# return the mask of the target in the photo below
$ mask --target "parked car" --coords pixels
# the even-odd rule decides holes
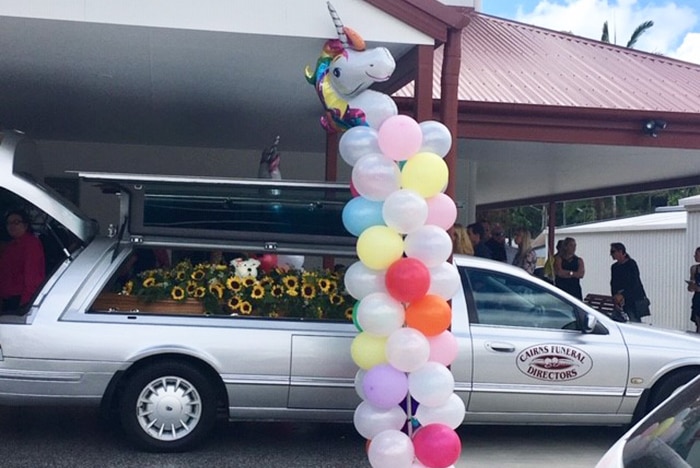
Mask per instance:
[[[697,377],[677,391],[627,432],[609,449],[596,466],[598,468],[642,468],[653,467],[688,468],[700,466],[700,444],[698,440],[698,431],[700,427],[700,377]]]
[[[158,451],[186,450],[205,439],[217,417],[236,419],[350,421],[360,400],[353,385],[357,370],[349,350],[357,331],[351,320],[353,299],[344,294],[342,272],[355,261],[355,239],[342,228],[342,208],[350,197],[349,187],[339,184],[97,173],[76,174],[114,195],[122,209],[107,237],[98,235],[95,223],[62,201],[61,197],[31,176],[21,137],[7,132],[0,145],[0,204],[21,205],[32,212],[47,252],[47,280],[21,315],[0,315],[0,405],[99,405],[109,421],[122,425],[127,436],[142,449]],[[459,344],[459,355],[451,366],[457,393],[465,403],[464,423],[625,425],[642,416],[700,371],[700,340],[693,335],[636,324],[620,324],[518,268],[474,257],[454,257],[463,286],[452,300],[453,316],[451,329]]]

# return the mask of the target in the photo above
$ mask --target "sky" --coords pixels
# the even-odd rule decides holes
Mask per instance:
[[[679,60],[700,64],[700,0],[677,0],[673,1],[651,0],[481,0],[483,13],[559,31],[566,31],[581,36],[597,40],[601,39],[603,24],[608,21],[610,42],[625,47],[635,28],[645,21],[652,20],[655,24],[641,36],[633,48],[646,52],[657,53]]]

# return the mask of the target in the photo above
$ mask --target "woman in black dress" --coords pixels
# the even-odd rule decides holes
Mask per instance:
[[[555,258],[554,271],[555,269],[555,285],[576,298],[582,299],[582,292],[579,280],[585,276],[585,268],[583,259],[575,255],[576,247],[576,240],[570,237],[563,239],[561,252]]]
[[[620,243],[611,243],[610,254],[616,262],[611,265],[611,293],[616,299],[622,297],[623,301],[623,309],[627,314],[631,322],[641,322],[641,311],[637,311],[636,302],[647,297],[641,281],[639,270],[637,264],[627,253],[624,244]]]
[[[696,324],[696,332],[700,334],[700,247],[695,249],[694,258],[695,264],[690,269],[690,279],[688,282],[688,291],[694,293],[692,298],[691,315],[690,319]]]

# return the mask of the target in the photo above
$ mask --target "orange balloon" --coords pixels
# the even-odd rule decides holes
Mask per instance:
[[[428,294],[409,305],[406,309],[406,322],[407,326],[418,330],[427,336],[435,336],[447,330],[451,323],[451,308],[447,301],[438,295]]]

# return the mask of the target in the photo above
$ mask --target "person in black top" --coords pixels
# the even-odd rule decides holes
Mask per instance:
[[[576,240],[570,237],[566,237],[562,242],[561,250],[555,258],[554,268],[555,272],[555,285],[576,298],[582,299],[582,292],[580,283],[580,279],[584,277],[585,273],[585,268],[583,259],[575,255],[576,247]]]
[[[611,265],[611,293],[619,303],[622,300],[623,311],[627,313],[631,322],[641,322],[640,312],[636,308],[636,302],[646,297],[645,291],[641,281],[640,274],[637,264],[627,253],[624,244],[620,243],[611,243],[610,254],[616,262]]]
[[[474,223],[467,226],[468,235],[474,249],[474,256],[485,258],[492,259],[492,253],[483,240],[485,233],[482,223]]]
[[[688,285],[687,290],[694,293],[692,298],[691,313],[690,320],[696,324],[696,333],[700,333],[700,247],[697,247],[694,253],[694,261],[697,263],[690,268],[690,280],[686,282]]]
[[[505,234],[500,224],[496,223],[491,228],[491,237],[484,243],[491,251],[493,259],[498,261],[507,262],[507,258],[505,246]]]

